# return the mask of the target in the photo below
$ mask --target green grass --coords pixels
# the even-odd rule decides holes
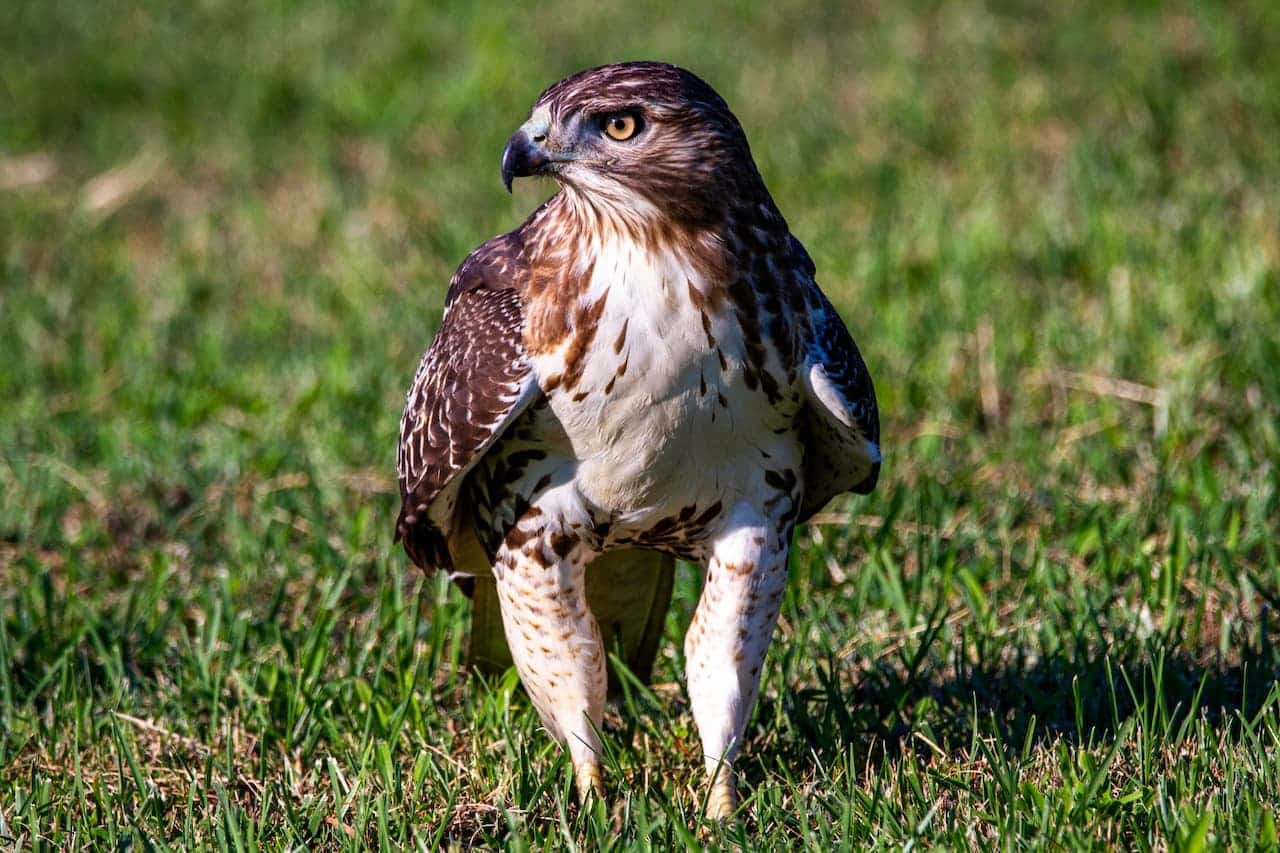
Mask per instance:
[[[1268,0],[1225,4],[833,3],[708,4],[559,3],[526,8],[299,2],[104,3],[19,0],[0,15],[0,846],[18,849],[106,848],[599,847],[1078,847],[1275,849],[1280,785],[1280,552],[1280,6]],[[575,806],[569,772],[511,675],[488,684],[462,669],[466,603],[440,579],[423,579],[392,545],[394,443],[403,392],[439,318],[444,283],[469,248],[519,222],[548,188],[500,189],[498,153],[540,89],[573,69],[623,58],[663,58],[693,67],[725,95],[746,126],[761,170],[863,348],[880,393],[887,464],[874,496],[840,501],[797,537],[793,577],[741,767],[748,801],[741,824],[701,826],[699,749],[682,686],[680,639],[698,592],[697,575],[683,568],[653,691],[635,691],[607,720],[613,815]]]

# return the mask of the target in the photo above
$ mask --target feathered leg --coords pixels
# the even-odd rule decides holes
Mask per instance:
[[[605,654],[598,625],[587,604],[585,589],[585,569],[593,554],[564,528],[564,522],[534,508],[510,530],[496,555],[494,569],[506,638],[518,673],[545,726],[570,753],[580,798],[584,801],[592,794],[603,796],[599,735],[607,689]]]
[[[791,525],[789,520],[774,521],[761,516],[758,510],[744,505],[735,508],[723,533],[712,543],[702,595],[685,639],[688,687],[693,714],[702,742],[710,786],[707,813],[711,818],[728,818],[739,802],[731,764],[740,746],[742,735],[755,705],[764,658],[772,636],[786,584]]]

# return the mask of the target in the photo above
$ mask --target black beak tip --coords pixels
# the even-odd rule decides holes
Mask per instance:
[[[522,132],[517,132],[507,142],[502,155],[501,170],[502,181],[509,195],[512,191],[513,178],[527,173],[521,168],[527,152],[527,140]]]
[[[507,193],[511,192],[511,182],[516,178],[515,159],[515,145],[516,137],[511,137],[507,142],[507,146],[502,151],[502,186],[507,187]]]
[[[546,173],[549,163],[548,155],[540,146],[533,142],[525,131],[521,130],[512,135],[505,146],[502,157],[501,172],[503,183],[508,192],[512,192],[512,183],[514,178]]]

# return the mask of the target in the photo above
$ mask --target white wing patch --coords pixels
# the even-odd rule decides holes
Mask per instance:
[[[830,378],[824,365],[820,363],[812,365],[807,375],[807,385],[813,400],[819,404],[820,418],[836,421],[843,429],[834,432],[847,433],[844,442],[847,450],[860,457],[863,463],[856,466],[855,481],[859,481],[869,474],[872,465],[882,461],[881,451],[877,443],[863,434],[861,425],[854,413],[854,406],[844,398],[838,387]]]

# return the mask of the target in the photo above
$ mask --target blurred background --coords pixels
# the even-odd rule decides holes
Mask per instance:
[[[503,767],[469,769],[492,738],[461,734],[481,711],[456,673],[467,611],[442,583],[417,577],[393,546],[394,446],[403,394],[439,320],[445,283],[470,248],[517,225],[553,187],[523,181],[509,197],[498,179],[501,147],[543,87],[583,67],[627,59],[663,59],[692,69],[722,93],[744,124],[762,174],[858,341],[878,386],[888,464],[874,497],[838,502],[800,537],[793,584],[753,749],[804,763],[817,742],[843,748],[924,732],[962,767],[970,714],[1011,742],[1044,732],[1117,731],[1142,700],[1115,685],[1150,682],[1169,660],[1169,707],[1187,707],[1205,684],[1217,719],[1265,711],[1275,670],[1268,610],[1280,585],[1275,537],[1280,510],[1280,6],[1267,0],[1226,3],[794,2],[476,4],[469,2],[16,2],[0,11],[0,759],[0,836],[103,826],[194,840],[231,815],[252,824],[272,797],[306,799],[299,838],[350,837],[326,760],[394,800],[391,767],[416,770],[423,743],[442,744],[441,786],[398,813],[407,826],[447,826],[453,840],[491,824],[446,805],[450,785],[490,802]],[[1198,826],[1195,815],[1091,811],[1073,829],[1097,841],[1110,821],[1166,841]],[[851,722],[813,711],[815,736],[780,697],[805,690],[811,704],[871,709]],[[679,637],[699,580],[685,571],[662,679],[677,681]],[[1246,816],[1214,831],[1247,835],[1275,787],[1222,796]],[[516,699],[499,726],[537,729],[527,705]],[[197,784],[179,768],[210,766],[211,750],[223,782]],[[653,719],[688,714],[675,687]],[[1206,781],[1228,750],[1201,743]],[[100,786],[66,787],[71,766]],[[670,778],[689,772],[676,749]],[[535,770],[557,754],[533,751]]]

